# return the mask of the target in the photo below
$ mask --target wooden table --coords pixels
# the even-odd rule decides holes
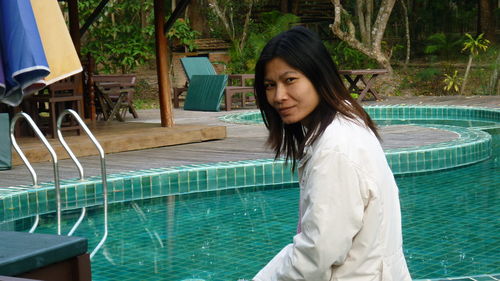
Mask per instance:
[[[124,91],[121,83],[113,82],[95,82],[96,88],[96,98],[98,103],[100,107],[105,121],[110,121],[115,117],[118,121],[123,122],[124,120],[120,113],[121,106],[123,102],[128,96],[128,92]],[[110,96],[118,96],[118,99],[114,102]]]
[[[344,76],[348,82],[348,91],[351,93],[355,93],[359,94],[358,101],[362,101],[367,93],[371,93],[376,100],[381,100],[381,98],[373,87],[373,83],[375,82],[377,76],[382,75],[389,72],[385,69],[363,69],[361,70],[339,70],[339,74]],[[363,89],[357,86],[358,82],[361,81],[364,85]]]

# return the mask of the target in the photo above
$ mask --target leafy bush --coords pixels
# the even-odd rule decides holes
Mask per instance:
[[[251,24],[249,31],[248,41],[241,52],[238,47],[239,42],[233,42],[233,46],[231,47],[229,52],[231,59],[230,63],[228,65],[228,71],[231,73],[246,73],[254,71],[256,63],[261,52],[264,47],[270,39],[282,32],[289,29],[293,24],[298,22],[299,18],[292,14],[285,14],[275,11],[260,14],[260,22]]]
[[[431,60],[434,60],[438,57],[449,59],[458,55],[460,50],[463,43],[463,39],[460,35],[454,34],[446,34],[441,32],[433,34],[426,39],[428,43],[424,49],[424,53],[431,56]]]
[[[185,46],[187,50],[191,51],[197,47],[195,43],[196,37],[200,35],[200,32],[192,30],[189,23],[189,19],[177,19],[167,34],[167,37],[176,41],[181,45]]]
[[[352,48],[346,43],[343,41],[336,41],[334,42],[325,42],[326,47],[330,53],[334,61],[340,68],[345,69],[355,69],[376,68],[379,66],[375,61],[356,49]]]
[[[416,73],[416,77],[418,81],[422,81],[422,82],[434,80],[438,78],[438,77],[442,75],[442,73],[440,69],[434,68],[430,67],[432,68],[427,68],[420,71]]]
[[[115,73],[120,71],[123,73],[131,72],[139,65],[143,64],[148,60],[154,56],[154,31],[152,7],[153,3],[149,1],[131,0],[119,0],[115,1],[110,1],[101,14],[100,18],[91,26],[83,38],[81,51],[83,55],[90,53],[104,73]],[[100,1],[98,0],[89,0],[85,1],[78,1],[79,12],[81,16],[82,21],[88,18]],[[129,24],[135,22],[139,24]],[[83,21],[79,24],[83,25]]]

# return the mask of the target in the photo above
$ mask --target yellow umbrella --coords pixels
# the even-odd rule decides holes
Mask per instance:
[[[47,85],[78,73],[82,71],[82,67],[78,55],[76,51],[57,0],[31,0],[33,10],[47,60],[50,70],[50,74],[44,78]]]

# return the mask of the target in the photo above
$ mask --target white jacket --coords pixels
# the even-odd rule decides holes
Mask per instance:
[[[365,126],[337,114],[334,120],[312,146],[306,146],[303,159],[299,163],[300,197],[300,224],[301,232],[294,236],[293,243],[286,246],[254,277],[254,281],[283,281],[288,280],[329,281],[411,281],[402,249],[402,240],[401,219],[398,189],[379,142],[373,133]]]

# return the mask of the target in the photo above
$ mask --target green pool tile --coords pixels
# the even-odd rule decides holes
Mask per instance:
[[[252,186],[256,184],[255,167],[256,166],[246,166],[244,167],[245,171],[245,185],[250,186]]]
[[[255,168],[255,183],[256,185],[260,185],[264,184],[264,169],[263,165],[256,165]]]
[[[220,188],[226,188],[227,186],[227,178],[226,169],[224,168],[218,168],[216,169],[217,187]]]
[[[132,198],[135,199],[139,199],[143,198],[143,192],[141,184],[141,178],[136,176],[135,176],[131,178],[132,186],[131,185],[132,191]]]
[[[170,194],[170,185],[169,174],[166,172],[161,172],[160,176],[159,174],[160,180],[159,178],[160,182],[161,193],[165,195]]]
[[[231,166],[233,167],[228,167],[226,168],[227,182],[227,187],[235,187],[236,185],[236,171],[235,167]]]
[[[75,208],[77,207],[76,196],[76,187],[74,186],[69,186],[65,188],[66,192],[66,203],[68,208]]]
[[[123,185],[123,180],[114,180],[112,184],[112,197],[109,197],[115,202],[120,202],[125,200],[125,191]]]
[[[207,168],[207,189],[209,190],[213,190],[217,189],[217,172],[216,168],[212,168],[214,167],[210,168]]]
[[[152,175],[151,178],[151,184],[152,196],[157,197],[157,196],[166,195],[162,193],[162,191],[160,181],[160,176],[158,175]]]
[[[37,213],[38,211],[38,203],[37,196],[36,192],[32,191],[29,191],[28,194],[28,209],[29,214],[33,215]],[[0,205],[0,207],[0,212],[2,209]],[[1,200],[0,202],[2,202]]]
[[[404,173],[409,171],[409,158],[407,153],[403,152],[401,153],[399,153],[399,159],[400,165],[399,170]]]
[[[132,179],[128,177],[129,178],[124,178],[123,182],[124,192],[124,197],[126,200],[130,200],[135,197],[133,197],[133,186]]]
[[[140,198],[151,198],[152,194],[152,191],[151,178],[149,175],[145,175],[140,177],[141,179],[141,183],[142,197]]]
[[[182,193],[186,193],[190,191],[189,180],[188,171],[185,169],[183,169],[178,172],[179,184],[179,192]]]
[[[208,189],[207,175],[207,171],[206,169],[202,169],[197,171],[197,176],[198,190],[201,191],[207,191]]]
[[[195,168],[194,170],[188,172],[187,174],[188,178],[188,182],[187,183],[189,192],[195,192],[199,191],[199,187],[198,182],[199,182],[198,177],[198,172]]]
[[[274,172],[273,165],[272,163],[267,163],[263,165],[263,172],[264,182],[262,182],[266,185],[275,183],[274,182],[274,178],[273,173]]]
[[[275,184],[283,183],[283,164],[280,162],[274,162],[272,166],[273,167],[273,171],[272,172],[273,176],[272,183],[277,183]]]
[[[47,197],[46,205],[48,210],[48,211],[52,211],[56,210],[56,194],[55,189],[50,189],[46,191]],[[87,201],[87,205],[89,202],[90,201]]]
[[[170,173],[169,181],[170,183],[170,194],[177,194],[180,192],[179,179],[179,175],[177,172],[174,172]]]
[[[96,185],[95,183],[93,184],[89,184],[85,185],[85,194],[86,204],[95,204],[96,202]]]
[[[240,187],[245,186],[245,170],[244,166],[237,166],[235,169],[235,185]]]

